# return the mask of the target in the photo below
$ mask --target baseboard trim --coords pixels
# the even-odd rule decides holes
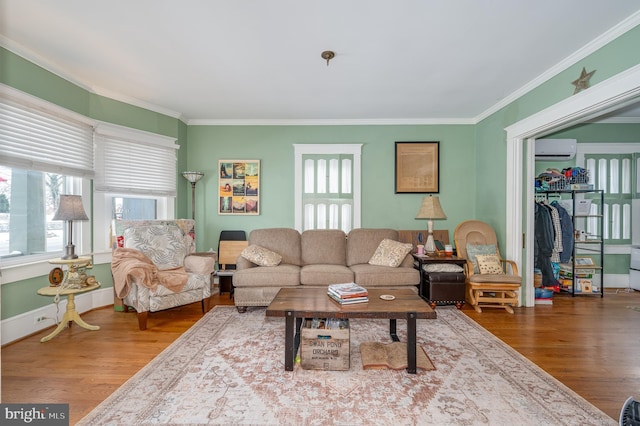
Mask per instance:
[[[53,302],[43,307],[8,318],[1,322],[1,345],[5,345],[24,338],[48,328],[55,326],[57,323],[53,318],[61,319],[66,309],[67,303],[66,297],[62,297],[57,310]],[[81,314],[90,310],[114,304],[113,287],[106,287],[88,293],[75,295],[76,310]],[[37,324],[34,323],[35,318],[43,316],[49,318]]]

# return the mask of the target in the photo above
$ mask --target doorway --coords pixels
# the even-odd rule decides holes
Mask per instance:
[[[530,204],[534,198],[533,180],[535,173],[535,156],[534,147],[535,139],[551,132],[558,131],[640,101],[640,64],[592,87],[545,109],[506,128],[507,136],[507,195],[506,252],[507,258],[515,260],[523,274],[524,282],[521,302],[523,306],[534,306],[533,271],[533,251],[534,247],[533,228],[533,209]],[[522,239],[524,234],[524,250]]]

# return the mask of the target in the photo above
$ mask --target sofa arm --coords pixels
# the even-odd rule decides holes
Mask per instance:
[[[215,267],[215,258],[212,256],[190,255],[185,257],[184,262],[184,267],[186,272],[199,274],[203,275],[210,274],[214,271]]]
[[[238,257],[236,261],[236,270],[248,269],[250,268],[257,267],[257,265],[241,256],[238,256]]]

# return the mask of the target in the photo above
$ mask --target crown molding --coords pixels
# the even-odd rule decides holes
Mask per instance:
[[[192,119],[185,122],[189,125],[200,126],[350,126],[373,125],[469,125],[475,124],[473,119],[463,118],[454,118],[428,119],[423,119]]]
[[[568,68],[640,24],[640,10],[639,10],[624,20],[578,50],[522,87],[489,108],[473,119],[477,123],[488,117],[544,83]]]
[[[121,94],[91,86],[80,80],[71,76],[67,71],[62,69],[31,50],[19,44],[3,35],[0,35],[0,46],[6,49],[28,61],[65,80],[87,91],[87,92],[125,103],[185,121],[181,113],[155,105]]]
[[[619,117],[612,117],[604,119],[598,119],[598,118],[586,121],[587,123],[606,124],[640,124],[640,117],[627,117],[621,116]]]
[[[419,125],[476,124],[528,93],[568,68],[640,24],[640,10],[633,14],[557,64],[475,117],[469,118],[446,118],[438,119],[432,118],[410,119],[258,119],[187,119],[182,113],[118,93],[112,92],[99,87],[93,87],[73,77],[66,71],[48,61],[41,56],[0,34],[0,45],[10,51],[54,74],[86,90],[91,93],[178,119],[189,125],[230,126],[298,126],[327,125]]]

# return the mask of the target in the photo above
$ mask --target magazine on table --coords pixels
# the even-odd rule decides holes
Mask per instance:
[[[332,293],[340,298],[344,299],[348,298],[367,297],[368,293],[367,289],[355,283],[344,283],[340,284],[333,284],[328,286],[328,292]]]
[[[340,304],[343,305],[351,304],[364,303],[368,302],[368,297],[364,296],[365,297],[357,297],[347,298],[345,299],[340,297],[336,295],[331,292],[328,292],[328,296],[335,301]]]

